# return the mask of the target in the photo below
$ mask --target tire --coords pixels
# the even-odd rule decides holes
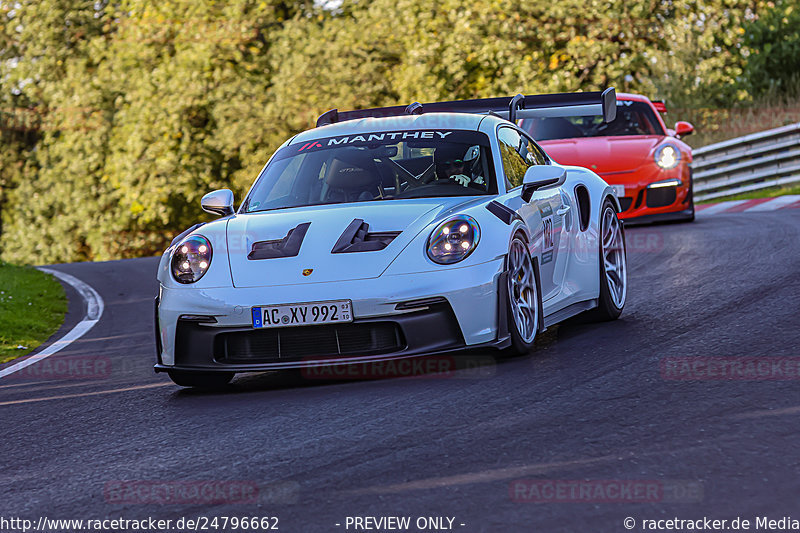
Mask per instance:
[[[690,199],[690,204],[691,212],[690,216],[686,220],[686,222],[693,222],[695,219],[695,206],[693,196],[693,180],[692,175],[690,170],[690,185],[688,194]]]
[[[627,266],[624,231],[624,226],[619,220],[611,200],[605,199],[600,212],[599,266],[600,286],[598,307],[589,313],[590,317],[595,320],[602,321],[614,320],[620,316],[625,304],[627,293]]]
[[[169,370],[168,374],[172,381],[176,384],[183,387],[191,387],[203,389],[219,389],[224,387],[229,384],[235,373],[225,372],[213,372],[187,371]]]
[[[512,239],[508,254],[507,267],[508,271],[507,282],[500,290],[506,290],[508,326],[511,339],[511,346],[504,352],[510,356],[527,354],[533,346],[539,327],[540,310],[539,290],[532,259],[525,243],[518,235]]]

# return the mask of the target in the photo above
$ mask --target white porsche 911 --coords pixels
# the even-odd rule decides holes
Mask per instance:
[[[166,371],[179,386],[216,387],[230,382],[234,373],[379,361],[485,347],[520,354],[530,349],[538,332],[579,313],[589,313],[602,320],[619,317],[627,297],[624,229],[616,214],[621,210],[614,189],[589,169],[556,165],[515,123],[525,117],[589,114],[613,120],[616,109],[614,89],[601,93],[559,94],[434,103],[323,114],[316,127],[293,137],[275,152],[236,211],[231,190],[212,191],[202,199],[202,208],[223,218],[185,231],[165,250],[159,266],[160,289],[156,302],[157,371]]]

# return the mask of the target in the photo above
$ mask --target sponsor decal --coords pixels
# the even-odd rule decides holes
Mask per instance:
[[[308,276],[312,274],[313,270],[314,269],[308,268],[307,268],[302,271],[302,275],[307,277]]]
[[[539,204],[539,210],[542,216],[543,234],[543,239],[541,263],[543,265],[553,261],[555,240],[555,232],[552,207],[548,204]]]
[[[381,132],[374,133],[341,136],[311,141],[301,146],[298,152],[320,148],[333,146],[346,145],[357,143],[382,142],[390,141],[399,142],[410,139],[419,140],[443,140],[453,133],[453,131],[421,130],[407,131]]]
[[[297,152],[301,152],[305,150],[314,148],[319,147],[323,147],[321,146],[323,145],[316,141],[315,141],[304,144]]]

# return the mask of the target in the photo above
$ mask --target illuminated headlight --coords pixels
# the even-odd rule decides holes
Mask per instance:
[[[171,270],[173,278],[178,282],[184,284],[188,284],[193,283],[201,279],[208,270],[212,259],[212,249],[209,240],[201,235],[192,235],[179,243],[172,252],[171,265]]]
[[[666,144],[659,147],[654,154],[656,164],[663,169],[670,169],[674,168],[679,164],[681,156],[679,150],[674,146],[670,144]]]
[[[480,229],[476,221],[471,217],[464,215],[460,215],[451,218],[439,225],[431,234],[428,240],[427,251],[429,258],[433,261],[440,264],[453,264],[466,258],[476,247],[480,238]]]

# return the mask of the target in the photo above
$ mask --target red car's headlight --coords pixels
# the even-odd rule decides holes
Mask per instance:
[[[670,169],[674,168],[679,164],[681,157],[680,150],[672,144],[664,144],[655,151],[654,158],[657,165],[663,169]]]

